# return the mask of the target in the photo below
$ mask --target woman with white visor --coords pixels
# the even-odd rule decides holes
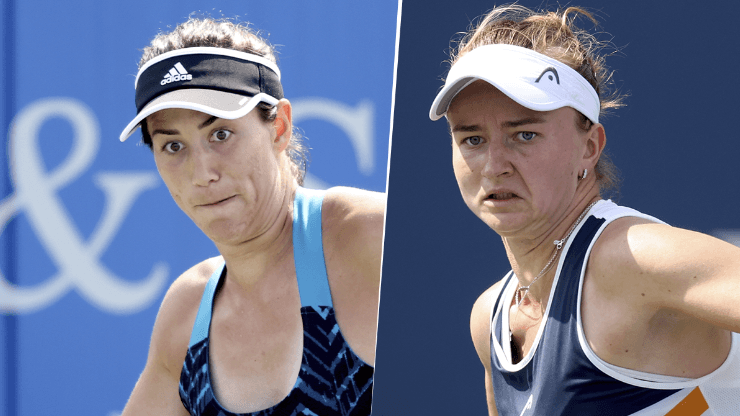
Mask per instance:
[[[123,142],[140,126],[144,142],[152,149],[157,168],[176,203],[215,244],[221,255],[196,264],[173,283],[164,298],[155,323],[146,365],[122,415],[279,415],[302,414],[329,415],[370,415],[375,349],[382,232],[385,203],[384,195],[350,188],[315,191],[302,188],[306,155],[293,131],[290,102],[284,98],[273,48],[245,25],[209,19],[190,19],[170,32],[158,35],[144,51],[135,85],[137,114],[120,136]]]
[[[657,219],[601,198],[601,193],[615,185],[614,166],[603,157],[607,134],[598,117],[606,110],[619,106],[619,98],[604,96],[608,74],[594,38],[573,25],[576,14],[591,15],[577,8],[539,13],[517,6],[495,8],[460,41],[444,86],[429,111],[433,121],[446,116],[453,140],[453,167],[465,203],[481,220],[502,237],[512,271],[482,294],[473,307],[470,330],[483,367],[490,415],[740,415],[740,249],[710,236],[670,226]]]

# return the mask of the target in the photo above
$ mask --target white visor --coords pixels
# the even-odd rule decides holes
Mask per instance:
[[[585,78],[568,66],[556,60],[527,48],[503,44],[481,46],[462,56],[451,68],[443,88],[437,95],[430,110],[430,118],[435,121],[445,116],[451,102],[458,93],[476,80],[483,80],[491,84],[520,105],[535,111],[549,111],[568,106],[582,113],[594,123],[598,123],[600,104],[598,94]]]

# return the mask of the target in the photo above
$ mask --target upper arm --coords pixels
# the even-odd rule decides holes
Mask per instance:
[[[492,311],[494,304],[503,284],[503,281],[498,281],[479,296],[474,305],[471,314],[470,326],[472,339],[480,360],[486,370],[490,370],[490,344]]]
[[[498,414],[496,409],[491,377],[491,368],[490,361],[491,357],[490,346],[492,310],[496,299],[503,285],[503,281],[499,281],[488,289],[478,298],[473,307],[471,314],[470,326],[472,339],[479,358],[485,369],[485,385],[488,409],[490,415],[493,416]]]
[[[673,309],[722,329],[740,333],[740,248],[705,234],[632,218],[624,219],[611,230],[606,228],[604,243],[599,246],[598,268],[603,275],[613,274],[612,278],[598,279],[604,289],[635,300],[645,307]]]
[[[179,377],[175,377],[159,362],[155,360],[148,360],[144,370],[136,384],[121,416],[147,415],[188,416],[188,412],[182,404],[179,397]]]
[[[189,415],[179,398],[179,385],[180,373],[187,351],[190,335],[205,284],[202,274],[207,273],[212,267],[213,258],[201,263],[186,272],[172,284],[166,294],[158,312],[151,338],[147,362],[143,371],[133,390],[121,416],[146,415]]]
[[[485,383],[487,402],[487,408],[490,416],[498,416],[493,389],[491,375],[489,370],[485,370]]]

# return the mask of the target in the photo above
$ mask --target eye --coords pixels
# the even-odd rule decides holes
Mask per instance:
[[[179,142],[173,141],[167,143],[163,146],[163,150],[169,153],[173,154],[178,152],[182,149],[183,145]]]
[[[230,137],[232,133],[230,131],[221,129],[220,130],[216,130],[212,135],[211,137],[212,141],[221,142],[226,140]]]
[[[518,132],[516,136],[517,139],[526,142],[530,141],[536,137],[536,133],[530,132]]]
[[[473,137],[469,137],[463,140],[463,142],[473,146],[477,146],[481,144],[482,142],[482,138],[479,136],[471,136]]]

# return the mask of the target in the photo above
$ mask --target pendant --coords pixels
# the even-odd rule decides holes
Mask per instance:
[[[518,307],[524,299],[529,290],[529,286],[524,286],[526,287],[520,287],[516,290],[515,295],[515,300],[517,304]]]

